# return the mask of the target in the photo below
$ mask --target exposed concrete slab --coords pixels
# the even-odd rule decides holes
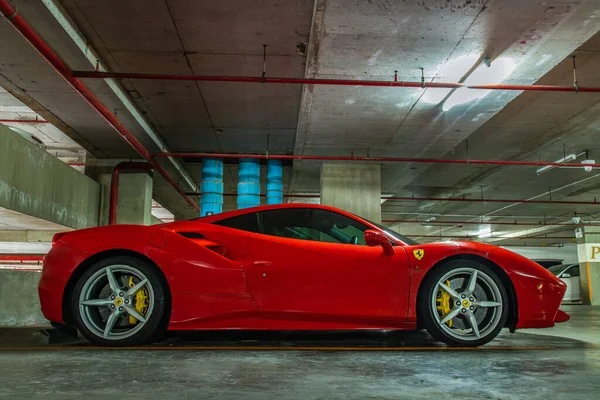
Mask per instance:
[[[38,218],[1,207],[0,208],[0,230],[4,231],[8,230],[12,231],[21,230],[31,230],[40,231],[44,230],[53,231],[62,231],[71,229],[68,227]]]
[[[0,254],[34,254],[45,255],[51,248],[52,244],[50,240],[46,241],[37,241],[33,242],[4,240],[3,238],[0,242]],[[18,231],[12,231],[15,232],[20,232]]]
[[[100,195],[100,188],[98,184],[83,174],[75,170],[29,141],[0,124],[0,206],[12,210],[73,228],[83,228],[97,225]]]
[[[53,235],[60,231],[40,231],[24,230],[20,231],[16,230],[0,230],[0,242],[51,242]]]

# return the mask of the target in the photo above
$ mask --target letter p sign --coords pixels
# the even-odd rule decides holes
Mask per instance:
[[[600,246],[591,246],[591,259],[594,260],[595,260],[597,255],[600,255]]]

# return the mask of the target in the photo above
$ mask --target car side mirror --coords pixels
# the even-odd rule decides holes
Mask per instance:
[[[565,274],[562,274],[561,278],[571,278],[571,274],[567,273],[563,273]]]
[[[367,245],[373,247],[378,246],[382,246],[384,255],[392,255],[395,253],[392,245],[389,239],[382,233],[378,231],[369,229],[364,232],[364,238]]]

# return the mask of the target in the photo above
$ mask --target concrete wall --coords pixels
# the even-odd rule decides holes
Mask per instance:
[[[98,225],[98,219],[100,195],[100,185],[88,177],[57,159],[36,145],[10,130],[5,126],[0,124],[0,206],[12,210],[66,226],[78,229]]]
[[[41,274],[40,272],[12,270],[0,270],[0,326],[20,326],[44,324],[48,322],[44,317],[41,311],[37,289],[37,283]]]

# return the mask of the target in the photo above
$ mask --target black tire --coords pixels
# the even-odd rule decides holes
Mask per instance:
[[[434,338],[451,346],[480,346],[489,342],[495,338],[506,325],[510,304],[506,289],[497,275],[492,269],[477,261],[462,259],[458,259],[445,263],[431,271],[422,283],[420,289],[418,301],[419,326],[424,327]],[[472,333],[472,338],[464,339],[454,336],[448,332],[451,328],[446,329],[447,323],[443,329],[440,325],[438,310],[433,305],[434,296],[438,296],[438,282],[453,271],[459,272],[465,269],[477,270],[477,277],[483,277],[482,273],[488,276],[497,287],[501,305],[501,310],[495,314],[492,320],[497,322],[488,325],[486,334],[478,338]],[[458,314],[456,318],[467,318]],[[456,303],[452,301],[452,308]],[[463,294],[457,289],[458,294]],[[458,307],[462,312],[462,306]]]
[[[155,266],[137,258],[126,256],[113,256],[101,260],[90,266],[77,281],[70,295],[71,310],[77,329],[92,343],[103,346],[133,346],[152,342],[163,336],[166,330],[170,311],[168,299],[167,286],[162,275]],[[82,291],[89,280],[107,267],[119,265],[130,267],[142,273],[146,278],[153,294],[152,308],[152,312],[141,328],[129,337],[108,339],[95,332],[86,325],[84,318],[90,323],[90,318],[82,315],[82,308],[79,303]],[[128,289],[121,285],[124,291]],[[107,305],[106,312],[110,312]]]

